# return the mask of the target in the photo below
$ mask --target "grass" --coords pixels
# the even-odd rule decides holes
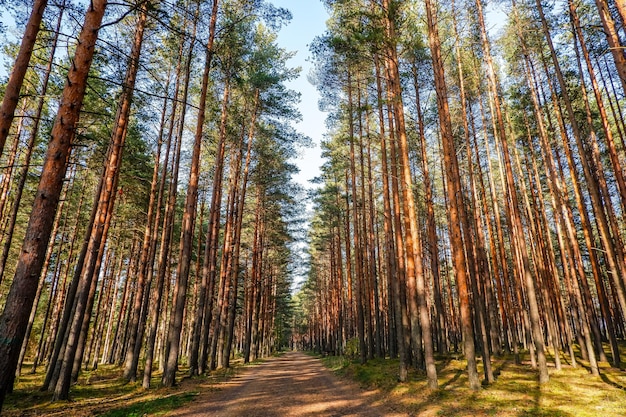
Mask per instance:
[[[100,415],[103,417],[140,417],[147,414],[156,416],[166,414],[167,412],[178,408],[193,400],[198,394],[197,392],[183,392],[185,393],[171,395],[150,400],[141,401],[128,406],[111,410]]]
[[[379,390],[384,396],[387,403],[412,415],[427,416],[470,416],[474,417],[491,416],[514,417],[620,417],[626,416],[626,372],[606,366],[601,368],[602,377],[594,377],[582,366],[575,368],[565,365],[562,371],[550,370],[550,382],[539,387],[537,373],[527,363],[516,365],[512,357],[500,357],[493,361],[494,370],[499,374],[496,382],[477,391],[473,391],[468,388],[465,360],[460,356],[439,357],[437,363],[439,390],[427,389],[425,374],[411,369],[408,382],[398,383],[398,361],[390,359],[374,359],[362,365],[357,361],[341,357],[323,357],[322,362],[340,376],[356,381],[364,388]]]
[[[600,378],[591,376],[582,362],[578,368],[564,366],[562,371],[550,370],[550,382],[539,387],[537,373],[526,363],[517,366],[511,356],[494,358],[493,367],[498,375],[496,382],[476,392],[467,389],[466,363],[460,354],[437,357],[437,363],[439,390],[428,390],[424,373],[411,369],[408,382],[398,383],[398,361],[390,359],[374,359],[363,365],[347,357],[326,356],[321,359],[326,366],[342,377],[356,381],[364,388],[377,390],[394,409],[423,417],[489,416],[518,417],[621,417],[626,416],[626,372],[603,365]],[[51,402],[51,393],[39,391],[44,374],[22,375],[17,381],[14,393],[7,396],[1,416],[70,416],[74,417],[93,416],[154,416],[163,415],[192,401],[202,392],[220,389],[220,384],[236,375],[243,365],[240,361],[233,361],[231,369],[215,371],[211,375],[194,378],[185,377],[186,369],[182,368],[177,379],[180,383],[174,388],[159,388],[160,374],[154,374],[151,390],[144,390],[139,383],[126,383],[121,376],[121,369],[110,365],[100,366],[98,370],[82,373],[78,383],[72,387],[70,401]]]
[[[40,391],[45,374],[41,373],[21,375],[16,382],[14,392],[7,396],[2,411],[2,416],[70,416],[74,417],[93,416],[122,417],[158,416],[183,406],[194,400],[200,392],[219,389],[220,383],[232,378],[243,365],[242,361],[231,361],[231,368],[214,371],[210,375],[191,378],[187,377],[187,370],[182,367],[177,378],[179,384],[172,388],[160,387],[160,374],[154,373],[151,383],[152,388],[147,390],[142,388],[140,381],[136,383],[128,383],[121,377],[122,369],[112,365],[102,365],[95,371],[83,371],[77,384],[71,387],[70,401],[51,401],[52,393]],[[23,369],[30,369],[27,365]]]

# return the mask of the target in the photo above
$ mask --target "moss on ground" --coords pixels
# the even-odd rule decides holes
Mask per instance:
[[[40,391],[45,375],[41,373],[23,375],[17,379],[14,392],[7,396],[2,412],[2,416],[70,416],[74,417],[93,416],[119,417],[146,416],[158,416],[181,407],[194,400],[200,391],[219,389],[219,384],[233,377],[242,363],[235,362],[232,368],[214,371],[211,375],[192,378],[186,377],[187,369],[181,368],[177,380],[181,382],[173,388],[160,387],[160,374],[154,373],[151,383],[152,388],[147,390],[142,388],[140,381],[136,383],[128,383],[121,377],[122,369],[112,365],[101,365],[96,371],[86,371],[82,373],[77,384],[71,387],[70,401],[51,401],[52,393]]]
[[[550,383],[539,386],[538,375],[527,362],[516,366],[513,357],[499,357],[492,362],[498,375],[496,382],[475,392],[468,388],[465,360],[460,356],[438,357],[437,363],[439,390],[427,389],[425,374],[411,369],[408,382],[398,383],[398,361],[393,359],[374,359],[364,364],[342,357],[327,357],[321,358],[325,365],[339,375],[358,382],[363,388],[380,390],[388,404],[412,415],[427,416],[444,416],[563,417],[623,417],[626,413],[626,372],[604,365],[601,370],[601,377],[593,377],[585,367],[586,363],[581,362],[577,368],[565,365],[561,371],[550,369]]]

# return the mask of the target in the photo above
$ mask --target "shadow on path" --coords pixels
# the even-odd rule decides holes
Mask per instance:
[[[201,393],[195,401],[187,407],[177,410],[168,415],[181,417],[202,416],[228,417],[233,416],[370,416],[402,416],[406,415],[388,409],[377,401],[373,392],[362,391],[351,382],[340,380],[322,365],[319,360],[299,352],[290,352],[280,357],[273,358],[258,366],[247,369],[243,374],[223,384],[224,388],[215,392]]]

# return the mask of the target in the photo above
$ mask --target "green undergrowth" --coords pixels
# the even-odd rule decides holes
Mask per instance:
[[[155,373],[151,381],[152,388],[147,390],[142,388],[140,379],[137,383],[127,383],[122,376],[122,368],[111,365],[101,365],[96,371],[84,371],[79,378],[78,383],[72,386],[69,401],[51,401],[52,393],[40,391],[45,376],[43,370],[35,374],[24,374],[16,380],[14,392],[6,396],[1,416],[70,416],[74,417],[93,416],[119,417],[148,416],[156,416],[163,415],[192,401],[202,392],[220,389],[220,383],[231,379],[244,364],[241,360],[231,361],[231,368],[216,370],[209,375],[189,378],[187,369],[182,366],[177,377],[178,384],[171,388],[160,387],[160,373]],[[23,369],[31,369],[28,365]],[[249,364],[254,365],[261,361]]]
[[[153,416],[163,415],[186,404],[194,399],[198,394],[198,392],[185,392],[180,394],[176,394],[138,402],[129,406],[111,410],[100,415],[103,417],[141,417],[145,415],[155,415]]]
[[[427,416],[443,416],[564,417],[626,417],[626,372],[603,365],[600,377],[593,377],[581,362],[577,368],[565,365],[561,371],[550,368],[550,382],[540,386],[538,382],[538,375],[526,361],[517,366],[512,357],[498,357],[493,360],[493,368],[498,377],[494,384],[484,386],[478,391],[473,391],[468,388],[466,361],[460,356],[437,357],[438,390],[427,389],[425,374],[414,369],[410,370],[408,382],[398,383],[398,359],[374,359],[362,364],[355,360],[344,357],[321,357],[323,364],[342,377],[358,382],[364,389],[375,389],[381,391],[387,403],[395,409],[400,409],[412,415]],[[479,370],[482,376],[482,366],[479,362]]]

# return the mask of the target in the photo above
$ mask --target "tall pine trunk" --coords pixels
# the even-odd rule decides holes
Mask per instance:
[[[468,375],[470,388],[476,390],[480,388],[476,364],[474,338],[474,330],[472,324],[472,315],[470,309],[470,295],[468,287],[468,277],[466,267],[466,258],[461,228],[466,214],[464,210],[463,202],[459,200],[461,195],[459,168],[455,149],[448,103],[448,95],[444,71],[444,65],[441,53],[441,47],[434,6],[430,0],[426,0],[426,6],[429,44],[432,56],[439,121],[444,152],[444,159],[450,219],[450,237],[452,248],[455,274],[459,293],[461,316],[461,324],[464,342],[464,351],[468,364]]]
[[[3,151],[4,147],[7,138],[10,132],[15,110],[18,104],[20,92],[30,61],[40,27],[47,4],[48,0],[35,0],[31,13],[27,22],[25,30],[20,46],[17,57],[7,84],[5,88],[4,96],[0,108],[0,155]]]
[[[85,92],[87,76],[91,65],[100,26],[108,0],[95,0],[89,4],[71,67],[69,71],[48,147],[33,207],[12,285],[0,321],[0,332],[11,342],[0,345],[0,356],[7,359],[0,364],[0,408],[3,403],[5,395],[13,378],[30,311],[31,310],[53,223],[48,220],[55,216],[66,170],[69,155]]]

